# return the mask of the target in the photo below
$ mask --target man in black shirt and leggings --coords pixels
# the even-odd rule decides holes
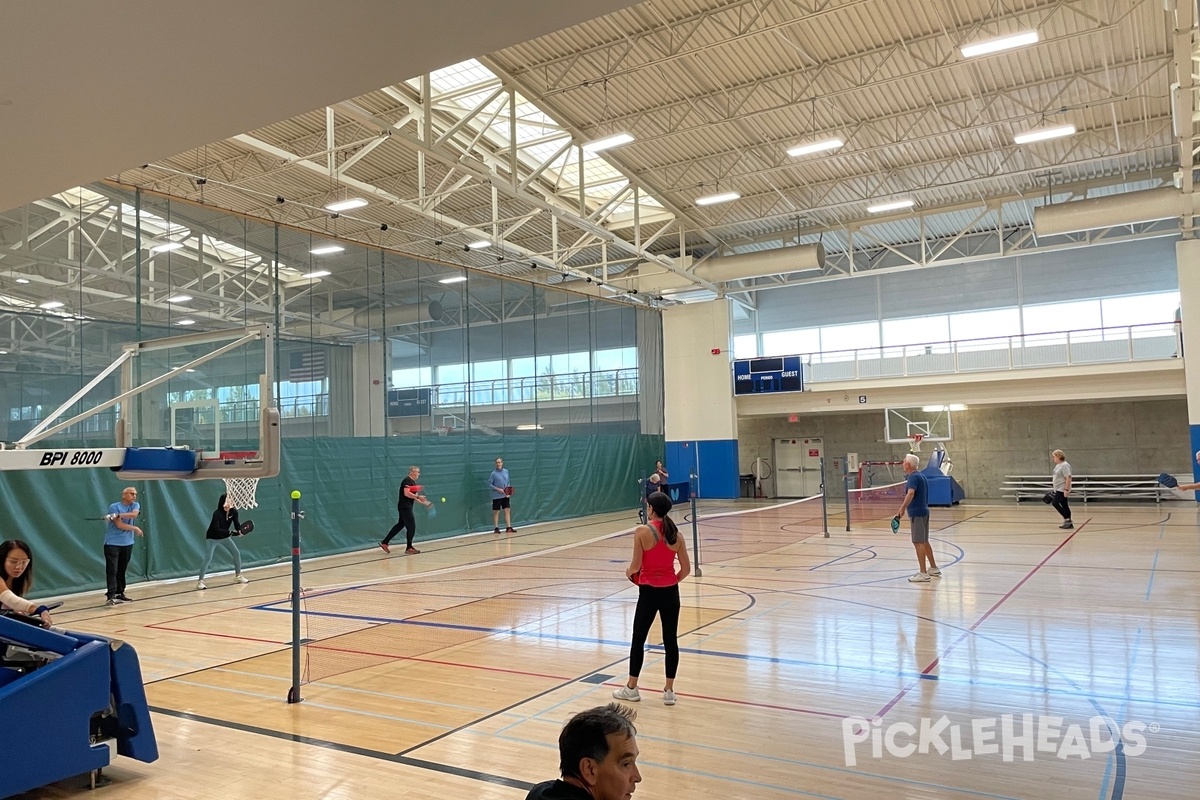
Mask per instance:
[[[384,539],[380,542],[380,546],[386,553],[390,553],[390,542],[400,530],[405,529],[407,541],[406,554],[416,554],[420,552],[413,545],[416,528],[416,524],[413,510],[415,501],[427,506],[432,505],[425,496],[418,493],[421,487],[416,483],[420,473],[420,467],[415,465],[410,467],[408,474],[402,481],[400,485],[397,505],[398,515],[398,521],[390,530]]]

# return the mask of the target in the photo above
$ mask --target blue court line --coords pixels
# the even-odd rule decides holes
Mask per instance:
[[[497,635],[525,636],[535,638],[575,642],[579,643],[609,645],[627,647],[629,643],[625,641],[608,640],[586,637],[559,635],[513,629],[506,629],[448,623],[429,622],[416,620],[334,613],[330,612],[303,611],[303,615],[366,622],[374,622],[476,632]],[[256,607],[256,609],[281,613],[291,613],[289,608]]]
[[[1156,549],[1155,555],[1150,574],[1145,596],[1145,600],[1149,602],[1153,584],[1158,560],[1160,552],[1160,549]]]

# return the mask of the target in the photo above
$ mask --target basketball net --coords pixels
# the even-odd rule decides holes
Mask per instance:
[[[224,478],[226,489],[227,499],[232,503],[233,507],[239,510],[249,510],[257,507],[256,494],[258,479],[254,478]]]
[[[910,453],[920,453],[920,445],[924,437],[924,434],[915,434],[910,437],[911,441],[910,448]]]

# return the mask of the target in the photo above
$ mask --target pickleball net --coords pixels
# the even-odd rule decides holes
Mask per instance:
[[[494,661],[498,649],[513,664],[537,664],[550,652],[570,658],[569,651],[602,645],[628,646],[617,620],[629,616],[635,596],[623,572],[631,554],[629,530],[572,544],[536,548],[538,533],[524,539],[531,552],[479,561],[466,554],[471,563],[439,570],[303,592],[301,656],[303,683],[308,684],[339,676],[338,683],[368,681],[380,670],[391,672],[399,661],[470,664],[485,651],[471,646],[487,639],[487,660]],[[788,549],[811,536],[823,536],[821,496],[797,502],[736,513],[702,516],[698,521],[705,567],[752,565],[754,557]],[[691,554],[694,550],[687,507],[680,505],[672,514]],[[490,555],[497,551],[482,539],[447,542],[446,547],[481,547]],[[596,628],[596,620],[611,617],[615,621],[612,635]],[[518,554],[523,537],[515,537],[509,546]],[[286,602],[261,608],[284,611]]]

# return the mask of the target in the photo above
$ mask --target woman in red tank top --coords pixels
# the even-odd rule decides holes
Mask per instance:
[[[684,541],[669,514],[672,504],[668,496],[657,491],[648,497],[649,525],[638,526],[634,533],[634,554],[625,575],[639,587],[631,646],[629,678],[625,686],[613,692],[614,699],[639,702],[638,678],[644,661],[644,645],[655,616],[660,617],[664,643],[666,680],[663,695],[664,705],[675,705],[676,699],[673,687],[679,661],[678,638],[678,624],[681,604],[678,584],[690,574],[690,562]]]

